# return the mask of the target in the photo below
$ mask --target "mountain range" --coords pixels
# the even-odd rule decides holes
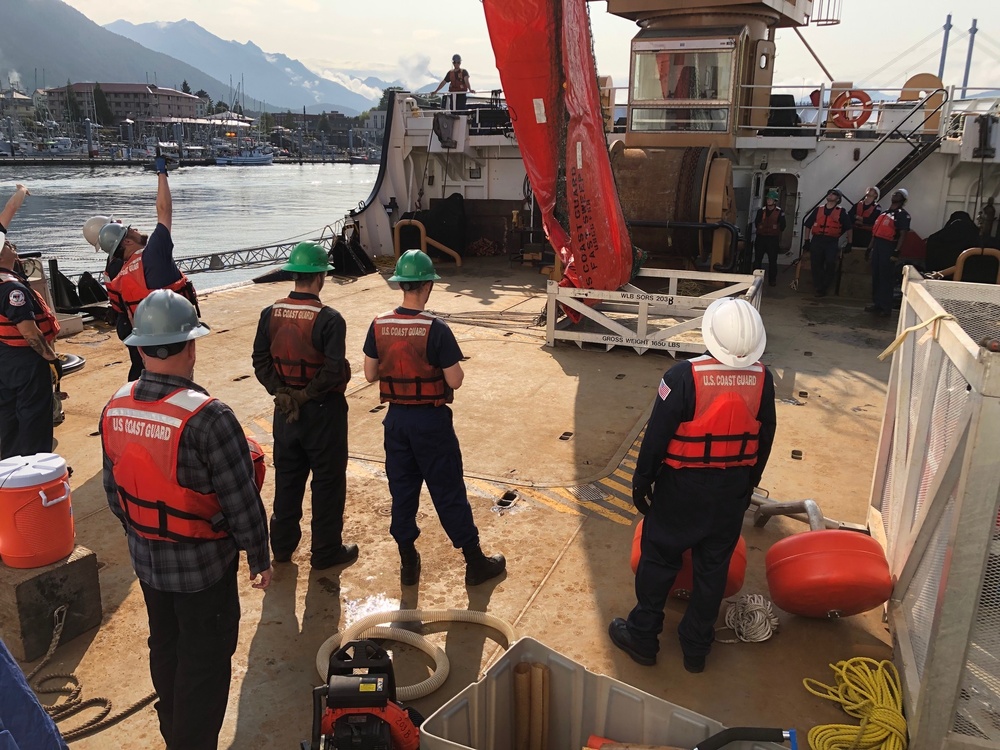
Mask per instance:
[[[120,19],[104,27],[110,31],[132,40],[151,50],[169,54],[183,60],[213,77],[224,81],[232,78],[234,89],[241,80],[245,83],[247,100],[251,97],[273,108],[301,110],[304,105],[310,111],[335,110],[353,116],[378,104],[378,95],[373,99],[358,93],[335,81],[324,78],[309,70],[299,61],[278,53],[267,53],[250,41],[244,44],[219,38],[193,22],[185,19],[177,22],[134,24]],[[391,84],[370,78],[363,83],[368,87],[382,89]],[[248,107],[258,111],[262,106],[250,107],[248,100]]]
[[[370,95],[361,94],[336,81],[318,75],[298,61],[280,53],[266,53],[250,41],[245,44],[223,40],[190,21],[136,25],[120,20],[102,27],[61,0],[21,0],[4,4],[4,16],[0,28],[0,76],[5,88],[9,78],[24,90],[65,85],[66,81],[127,82],[145,82],[179,89],[185,80],[194,92],[203,88],[215,101],[233,102],[237,82],[245,81],[245,91],[241,97],[247,109],[259,110],[264,103],[268,110],[336,111],[353,116],[376,105],[380,97],[369,94],[399,83],[383,81],[374,76],[342,75],[341,79]]]

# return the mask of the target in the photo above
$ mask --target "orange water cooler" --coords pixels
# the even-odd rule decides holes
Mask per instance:
[[[74,528],[68,471],[65,460],[57,454],[42,453],[31,456],[16,456],[0,461],[0,557],[6,565],[16,568],[33,568],[46,566],[70,555],[74,548]]]

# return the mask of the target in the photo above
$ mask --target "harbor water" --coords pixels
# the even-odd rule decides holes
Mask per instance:
[[[342,220],[348,211],[368,197],[377,175],[379,165],[321,164],[285,164],[260,167],[181,167],[170,172],[169,178],[173,203],[173,236],[177,258],[318,238],[325,228]],[[4,167],[0,185],[0,206],[12,195],[15,183],[24,183],[31,193],[9,227],[10,237],[21,252],[41,251],[45,259],[57,258],[60,272],[72,277],[88,270],[98,278],[106,259],[85,242],[82,231],[83,222],[97,214],[111,215],[147,234],[156,226],[156,178],[153,172],[133,167]],[[202,291],[250,279],[262,270],[245,268],[197,273],[192,280]]]

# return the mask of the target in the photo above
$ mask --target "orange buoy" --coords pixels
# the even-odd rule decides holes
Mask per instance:
[[[256,439],[248,436],[247,440],[253,465],[255,482],[258,492],[260,492],[262,488],[266,474],[265,454],[262,447]]]
[[[51,453],[40,453],[32,456],[16,456],[0,461],[0,556],[5,564],[14,568],[36,568],[51,564],[71,554],[74,548],[75,536],[67,463],[61,456]]]
[[[844,617],[868,611],[884,603],[891,596],[893,586],[888,563],[879,542],[864,534],[843,530],[817,530],[797,534],[780,540],[769,549],[765,559],[767,580],[772,600],[780,608],[790,613],[808,617]]]
[[[745,540],[740,536],[732,557],[730,563],[724,596],[728,597],[737,593],[742,587],[744,582],[747,564],[747,548]],[[682,599],[689,599],[693,585],[693,571],[691,550],[686,550],[682,556],[682,567],[676,577],[669,596]],[[636,572],[641,553],[641,537],[644,519],[640,519],[633,538],[630,564],[633,574]]]
[[[870,97],[864,90],[850,90],[840,94],[831,105],[832,120],[833,124],[842,129],[856,129],[865,124],[871,116],[873,105]],[[848,108],[854,109],[859,108],[859,113],[855,116],[848,112]]]

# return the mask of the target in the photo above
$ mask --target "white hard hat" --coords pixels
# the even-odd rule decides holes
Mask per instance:
[[[105,225],[115,220],[109,216],[97,215],[84,222],[83,229],[83,234],[88,243],[94,246],[97,251],[101,249],[99,245],[99,235],[100,231]]]
[[[908,192],[906,189],[902,188],[898,188],[895,192],[900,194],[903,196],[904,200],[908,200]]]
[[[763,322],[757,309],[745,299],[737,298],[724,298],[713,301],[703,314],[702,331],[703,338],[710,354],[721,363],[738,368],[745,367],[755,364],[763,354],[766,344],[766,335]]]

